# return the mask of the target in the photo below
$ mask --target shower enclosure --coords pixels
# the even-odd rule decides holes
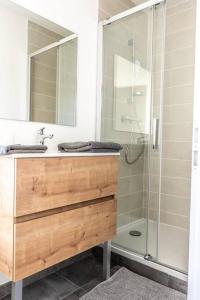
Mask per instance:
[[[175,216],[171,223],[167,215],[169,204],[177,206],[180,199],[188,197],[189,203],[190,181],[187,188],[182,186],[182,180],[179,184],[176,173],[170,179],[167,173],[170,168],[171,161],[166,159],[170,147],[174,147],[174,143],[168,143],[172,138],[165,138],[170,133],[166,130],[165,111],[165,91],[169,84],[165,81],[166,33],[166,2],[153,0],[141,4],[102,22],[100,26],[99,42],[102,50],[99,54],[99,76],[98,80],[101,87],[99,94],[99,104],[98,138],[104,141],[114,141],[124,145],[121,153],[119,171],[118,210],[118,230],[117,235],[112,242],[112,247],[114,251],[145,263],[155,265],[172,272],[180,278],[185,279],[184,273],[187,273],[188,247],[188,225],[178,224],[179,220]],[[178,182],[180,192],[174,191]],[[189,204],[187,208],[189,215]]]

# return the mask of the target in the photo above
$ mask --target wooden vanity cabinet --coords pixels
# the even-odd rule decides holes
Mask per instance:
[[[86,156],[38,157],[26,158],[14,156],[5,156],[0,158],[0,271],[7,275],[9,279],[15,282],[42,270],[108,240],[112,239],[116,232],[116,200],[118,156],[109,155],[107,156]]]

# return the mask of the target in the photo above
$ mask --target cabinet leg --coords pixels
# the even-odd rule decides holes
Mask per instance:
[[[103,245],[103,277],[106,281],[110,276],[110,272],[111,258],[111,243],[110,241],[106,241]]]
[[[23,286],[23,282],[21,279],[20,281],[14,282],[12,282],[11,298],[11,300],[22,300],[22,294]]]

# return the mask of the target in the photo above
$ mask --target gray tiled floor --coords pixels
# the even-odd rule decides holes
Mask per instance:
[[[102,276],[102,265],[96,257],[91,254],[89,256],[62,269],[57,272],[35,282],[27,286],[23,290],[23,300],[77,300],[86,293],[88,292],[101,282],[103,281]],[[112,266],[111,275],[115,273],[120,267],[117,265]],[[131,269],[130,262],[124,261],[122,265],[126,266],[129,269]],[[9,296],[2,300],[9,300],[12,298]],[[146,272],[147,278],[150,273]],[[164,280],[162,284],[166,285]]]
[[[38,281],[28,286],[23,289],[23,300],[77,300],[83,295],[89,291],[99,283],[102,281],[102,264],[92,255],[88,257],[61,270],[54,274],[50,275],[45,278]],[[2,300],[9,300],[12,298],[9,296]]]

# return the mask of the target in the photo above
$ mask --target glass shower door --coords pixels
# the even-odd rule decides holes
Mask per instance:
[[[157,257],[157,244],[159,214],[160,162],[159,139],[161,138],[159,130],[160,126],[161,103],[159,97],[153,97],[157,90],[156,73],[154,69],[154,63],[156,59],[157,67],[160,67],[155,53],[159,38],[157,39],[154,34],[156,30],[157,23],[157,8],[153,6],[103,26],[103,76],[101,130],[101,140],[106,141],[111,140],[119,143],[123,145],[123,150],[120,157],[119,178],[118,201],[118,233],[113,241],[113,245],[139,254],[148,259]]]

